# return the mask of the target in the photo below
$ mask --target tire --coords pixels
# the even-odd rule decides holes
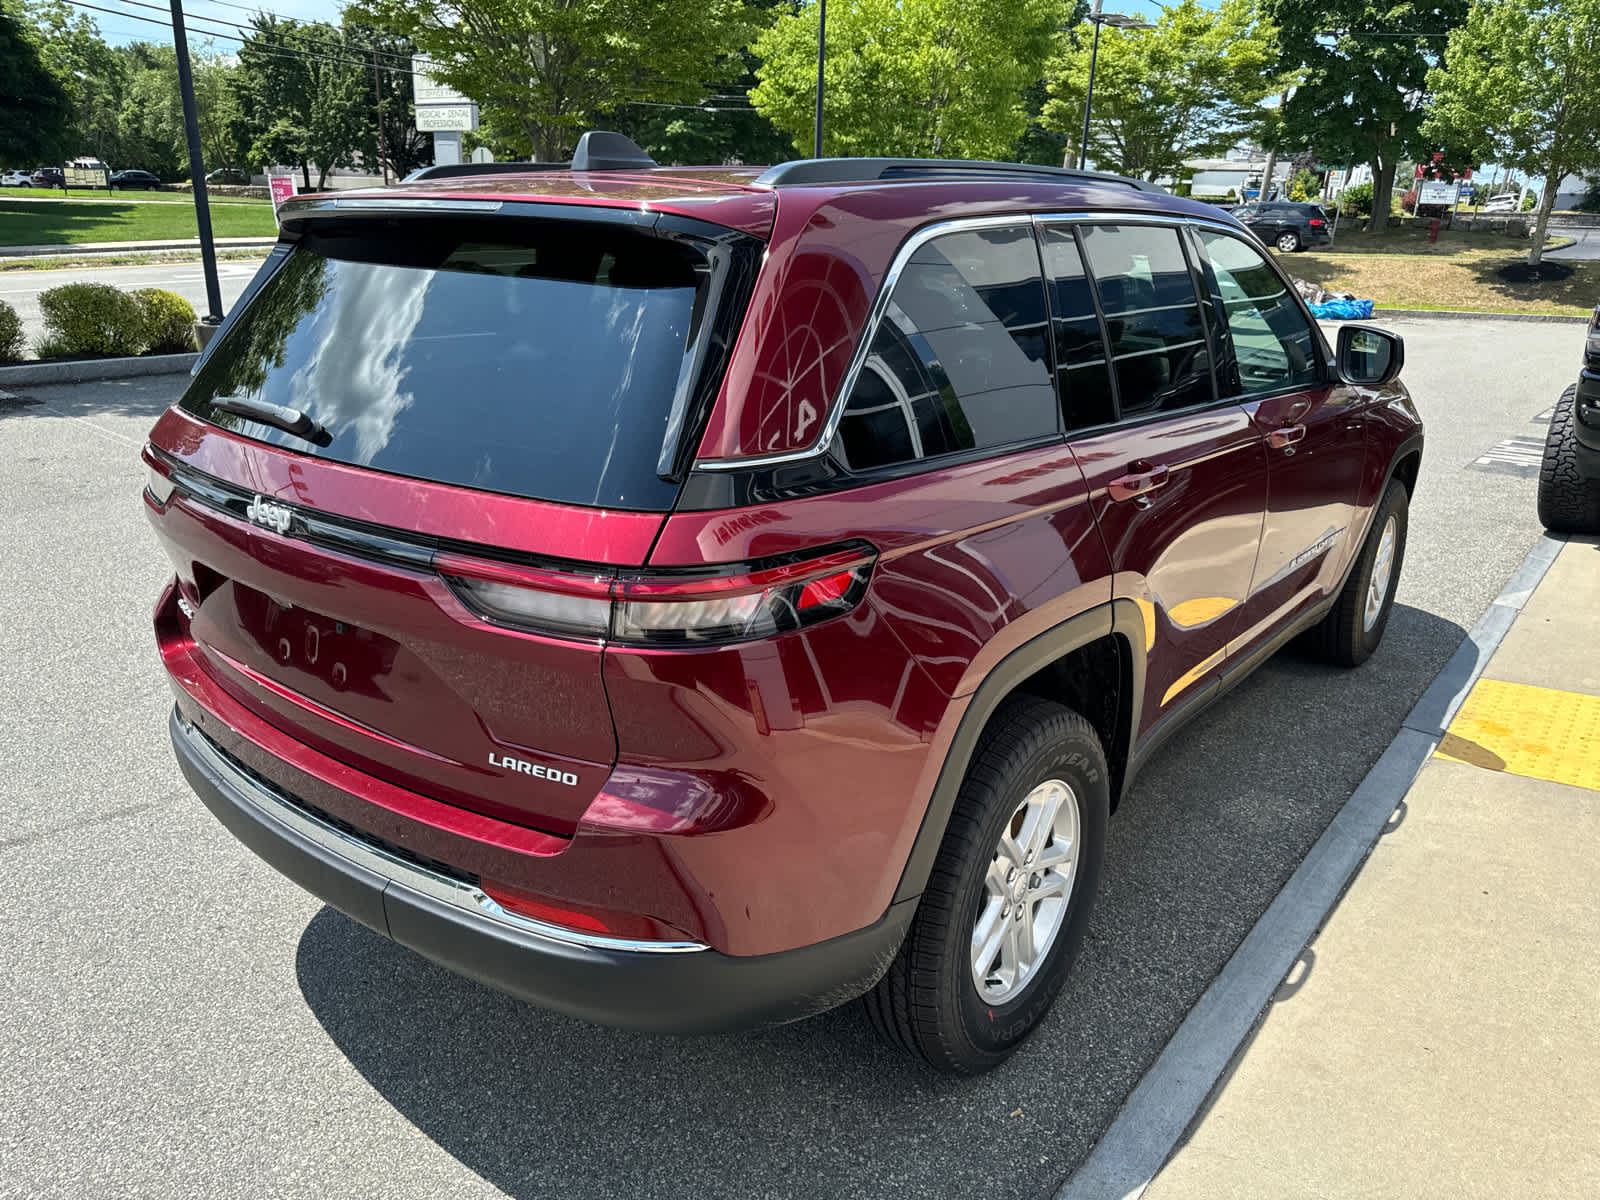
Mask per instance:
[[[1275,246],[1280,252],[1291,253],[1301,250],[1301,241],[1297,232],[1285,230],[1279,233],[1275,240]]]
[[[1367,660],[1380,643],[1393,607],[1393,600],[1404,558],[1408,521],[1409,495],[1404,484],[1395,479],[1389,484],[1357,561],[1353,565],[1334,606],[1312,633],[1311,646],[1317,656],[1338,666],[1357,667]],[[1387,570],[1378,588],[1374,589],[1374,576],[1382,569],[1380,558],[1384,553],[1385,535],[1392,528],[1386,556]]]
[[[1577,462],[1576,417],[1576,385],[1567,389],[1557,403],[1550,424],[1540,470],[1537,497],[1537,510],[1541,523],[1552,532],[1583,534],[1600,533],[1600,479],[1583,477]]]
[[[1103,856],[1109,809],[1109,776],[1099,736],[1082,716],[1054,702],[1018,695],[1006,701],[992,719],[962,783],[946,834],[907,937],[884,977],[863,999],[871,1023],[890,1041],[945,1072],[970,1076],[1001,1064],[1043,1020],[1066,979],[1089,920]],[[1025,923],[1019,923],[1007,893],[1001,837],[1004,830],[1017,854],[1032,846],[1026,872],[1011,871],[1010,896],[1024,895]],[[1026,930],[1044,942],[1030,969],[1007,972],[1004,959],[1018,944],[1011,939]],[[981,918],[996,934],[985,941],[996,953],[980,985],[973,941]],[[1045,827],[1050,797],[1059,801],[1054,822]],[[1076,837],[1062,836],[1074,817]],[[1037,839],[1028,836],[1035,827],[1045,831]],[[1077,857],[1068,865],[1069,843]],[[1030,888],[1039,880],[1039,899]]]

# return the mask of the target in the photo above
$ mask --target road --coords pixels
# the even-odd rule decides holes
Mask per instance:
[[[1396,610],[1379,653],[1350,673],[1282,654],[1162,750],[1112,821],[1102,891],[1079,965],[1045,1027],[1003,1068],[975,1081],[940,1078],[877,1042],[856,1006],[766,1033],[724,1038],[662,1038],[616,1032],[533,1009],[436,968],[326,908],[255,859],[214,821],[181,780],[166,742],[167,689],[153,647],[148,614],[168,568],[141,516],[139,443],[182,379],[110,382],[30,391],[31,404],[0,410],[0,545],[6,546],[7,620],[0,623],[0,687],[8,712],[0,752],[0,1011],[0,1196],[162,1196],[715,1197],[1047,1197],[1083,1158],[1194,1003],[1396,732],[1402,717],[1536,541],[1533,476],[1503,444],[1543,437],[1538,416],[1573,376],[1582,349],[1580,327],[1488,321],[1393,321],[1408,339],[1407,374],[1429,432]]]
[[[1558,250],[1547,251],[1544,257],[1559,259],[1586,260],[1600,260],[1600,228],[1553,227],[1551,233],[1557,236],[1575,238],[1574,245]]]
[[[164,288],[178,293],[193,304],[198,315],[206,314],[205,287],[201,264],[196,261],[145,266],[100,268],[79,266],[57,271],[11,271],[0,273],[0,299],[10,304],[17,310],[31,344],[43,334],[44,328],[36,300],[41,292],[63,284],[81,282],[105,283],[125,290],[149,287]],[[243,291],[260,265],[261,259],[218,262],[218,271],[224,314]]]

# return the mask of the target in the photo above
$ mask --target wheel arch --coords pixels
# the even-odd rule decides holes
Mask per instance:
[[[1110,771],[1112,806],[1115,810],[1126,779],[1142,704],[1146,634],[1143,615],[1135,602],[1122,598],[1081,613],[1022,644],[1001,660],[976,688],[957,725],[894,896],[895,903],[921,895],[945,835],[958,791],[984,734],[1004,701],[1014,694],[1027,694],[1060,702],[1085,716],[1100,735]]]

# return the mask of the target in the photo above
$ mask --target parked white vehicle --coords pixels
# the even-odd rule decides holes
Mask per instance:
[[[32,171],[20,169],[14,169],[0,173],[0,187],[22,187],[31,186]]]
[[[1484,204],[1485,213],[1508,212],[1514,212],[1518,210],[1518,202],[1519,198],[1517,194],[1509,192],[1490,197]]]

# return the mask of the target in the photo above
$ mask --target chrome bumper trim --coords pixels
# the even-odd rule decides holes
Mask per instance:
[[[472,883],[421,867],[314,817],[238,767],[179,712],[177,725],[192,754],[210,771],[225,780],[237,796],[249,802],[260,813],[288,831],[356,865],[469,914],[524,935],[536,937],[559,945],[606,951],[657,954],[693,953],[710,948],[700,943],[635,940],[591,934],[546,923],[510,912]]]

